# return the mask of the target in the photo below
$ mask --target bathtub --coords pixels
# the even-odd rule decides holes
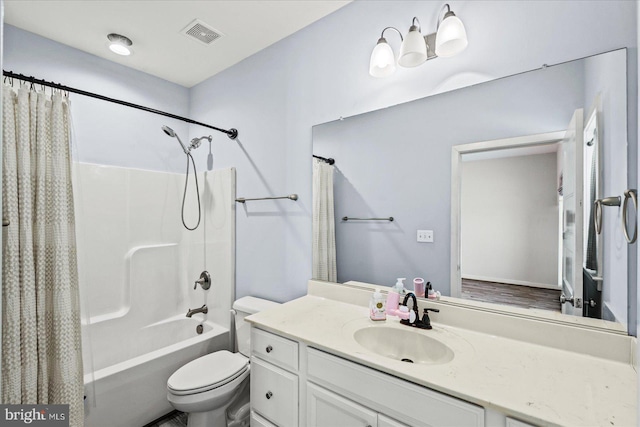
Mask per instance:
[[[91,343],[90,363],[85,362],[85,388],[87,396],[85,403],[85,427],[140,427],[173,410],[166,398],[166,382],[170,375],[186,363],[210,352],[229,348],[229,329],[210,322],[205,322],[203,334],[196,334],[196,326],[201,323],[201,315],[196,315],[199,319],[186,317],[182,314],[141,328],[134,328],[116,319],[88,325],[88,337]]]

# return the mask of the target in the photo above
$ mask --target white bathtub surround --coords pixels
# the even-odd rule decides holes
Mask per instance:
[[[233,168],[199,174],[202,209],[202,222],[196,231],[185,231],[180,217],[185,175],[88,164],[75,164],[78,206],[79,264],[82,295],[87,307],[85,331],[90,340],[83,348],[85,363],[85,381],[88,398],[86,426],[122,426],[143,425],[173,410],[166,399],[166,381],[175,370],[189,361],[213,351],[230,348],[229,335],[231,301],[234,296],[235,270],[235,172]],[[192,184],[187,195],[185,217],[188,223],[198,213]],[[204,269],[213,276],[210,290],[192,287]],[[196,314],[186,319],[187,310],[199,307],[207,304],[208,314]],[[203,335],[196,334],[196,326],[204,322]]]
[[[4,227],[2,286],[2,402],[6,404],[69,404],[69,425],[79,426],[83,425],[83,403],[81,337],[73,189],[71,180],[70,131],[70,117],[67,99],[58,93],[52,97],[21,86],[18,90],[5,86],[3,90],[3,218],[10,222]]]
[[[564,329],[540,329],[544,322],[515,318],[513,323],[503,315],[482,312],[468,321],[479,325],[476,330],[447,324],[447,310],[455,311],[456,307],[440,306],[441,312],[430,314],[434,330],[416,332],[436,339],[453,350],[454,356],[450,362],[439,364],[409,364],[382,356],[358,344],[353,336],[355,330],[368,327],[395,328],[399,333],[408,329],[390,316],[386,322],[371,322],[368,318],[368,309],[346,285],[326,284],[345,289],[345,297],[358,305],[313,295],[307,295],[268,312],[260,313],[248,318],[254,325],[357,363],[485,408],[485,425],[498,425],[505,422],[505,415],[537,425],[552,425],[627,426],[636,425],[637,384],[635,371],[632,363],[634,339],[625,335],[594,329],[588,330],[579,336],[598,347],[615,347],[619,354],[608,358],[607,351],[596,350],[600,355],[577,353],[578,348],[559,349],[562,340],[574,346]],[[555,334],[553,346],[509,338],[511,333],[509,324],[522,325],[525,320],[531,323],[529,329],[538,329],[538,335]],[[499,322],[507,335],[478,331],[485,327],[490,329]],[[311,281],[310,292],[322,293],[323,282]],[[328,292],[337,297],[339,291],[332,289]],[[524,337],[530,336],[525,325]],[[420,301],[421,309],[428,303]]]

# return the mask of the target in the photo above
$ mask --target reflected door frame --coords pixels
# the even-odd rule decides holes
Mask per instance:
[[[562,140],[566,131],[560,131],[510,138],[486,141],[457,145],[452,147],[451,163],[451,254],[450,275],[451,279],[450,290],[452,297],[461,298],[462,291],[461,262],[461,189],[462,155],[467,154],[514,148],[520,148],[543,145],[555,144]]]

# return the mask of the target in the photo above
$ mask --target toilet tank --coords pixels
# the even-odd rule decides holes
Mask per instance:
[[[236,311],[235,318],[236,340],[239,352],[248,357],[250,356],[250,324],[243,319],[248,316],[280,305],[279,303],[251,296],[245,296],[235,301],[232,308]]]

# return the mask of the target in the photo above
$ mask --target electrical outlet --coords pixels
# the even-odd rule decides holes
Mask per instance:
[[[430,243],[434,242],[434,235],[433,230],[417,230],[417,242]]]

